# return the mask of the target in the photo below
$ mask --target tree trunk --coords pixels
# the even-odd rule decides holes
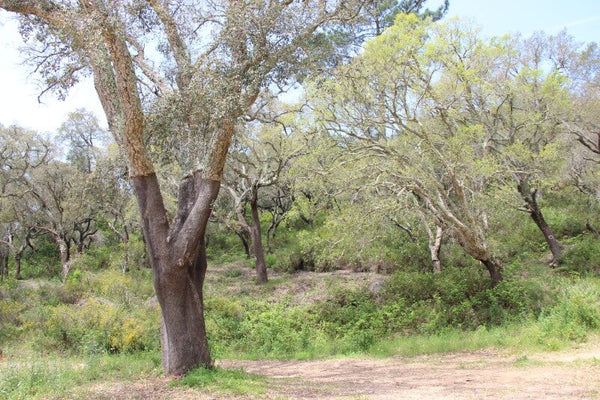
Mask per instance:
[[[23,279],[21,273],[21,254],[15,254],[15,279],[20,280],[22,280]]]
[[[143,224],[142,223],[141,230],[141,238],[143,245],[143,250],[140,262],[141,262],[142,267],[147,269],[151,269],[152,267],[149,260],[147,243],[146,238],[144,232]]]
[[[57,239],[59,248],[61,265],[62,269],[62,278],[63,282],[65,282],[71,266],[70,255],[70,245],[61,239]]]
[[[165,372],[174,375],[183,375],[193,368],[198,366],[213,367],[205,327],[202,288],[207,265],[203,242],[201,244],[202,250],[194,262],[182,268],[174,263],[154,266],[154,284],[161,309],[162,324],[161,328],[162,365]],[[157,269],[163,272],[156,273]]]
[[[161,310],[161,332],[162,364],[165,372],[174,375],[181,375],[198,366],[213,367],[206,334],[203,307],[203,284],[207,266],[204,239],[205,231],[212,205],[217,196],[220,185],[218,181],[202,179],[197,172],[193,177],[188,177],[183,180],[179,190],[178,209],[174,224],[170,231],[157,179],[155,174],[132,177],[142,217],[143,234],[146,242],[154,278],[154,285]]]
[[[430,242],[429,246],[433,267],[433,272],[441,272],[442,268],[441,262],[439,257],[440,255],[441,245],[442,241],[443,231],[442,227],[438,226],[436,231],[436,235],[434,241]]]
[[[247,257],[250,258],[250,248],[247,240],[245,236],[244,235],[244,231],[240,232],[241,231],[234,230],[235,234],[239,237],[243,245],[244,249],[244,251]]]
[[[491,286],[494,287],[502,281],[503,277],[502,275],[503,267],[502,263],[500,261],[493,258],[488,258],[490,259],[486,259],[478,260],[485,265],[490,275],[491,281]]]
[[[130,253],[129,244],[129,240],[127,240],[123,242],[124,248],[122,271],[125,273],[129,271],[130,270],[129,263],[129,251]]]
[[[551,228],[547,223],[538,204],[536,198],[538,191],[538,189],[530,190],[528,183],[525,179],[519,183],[518,190],[526,204],[530,216],[542,233],[552,254],[552,259],[550,266],[555,267],[560,265],[560,258],[562,250],[561,246]]]
[[[257,277],[257,281],[260,285],[268,281],[266,264],[263,246],[262,243],[262,236],[257,201],[256,197],[250,201],[252,219],[251,236],[255,259],[256,260],[255,265]]]
[[[1,245],[0,246],[0,278],[8,278],[9,270],[9,251],[4,251]]]

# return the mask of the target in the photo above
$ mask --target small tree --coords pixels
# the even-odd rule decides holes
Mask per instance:
[[[237,222],[250,237],[254,255],[258,283],[266,283],[268,279],[267,274],[267,269],[262,241],[262,231],[260,223],[259,206],[262,191],[275,186],[293,159],[301,154],[301,150],[295,147],[292,139],[287,137],[280,125],[269,127],[265,126],[255,134],[248,134],[239,138],[230,151],[230,158],[226,169],[224,186],[233,200]],[[246,218],[245,209],[247,204],[250,208],[251,218],[249,223]]]

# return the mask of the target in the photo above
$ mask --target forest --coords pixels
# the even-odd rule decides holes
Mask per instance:
[[[388,1],[235,1],[99,0],[78,2],[55,0],[0,0],[0,8],[16,15],[27,47],[27,64],[45,82],[45,95],[64,97],[79,80],[92,76],[108,125],[83,107],[71,113],[56,132],[37,132],[16,125],[0,126],[0,398],[179,398],[182,389],[235,398],[331,398],[358,395],[362,392],[273,392],[274,380],[243,363],[252,360],[318,360],[351,357],[395,358],[494,349],[522,354],[562,350],[597,342],[600,330],[600,49],[596,43],[579,43],[567,33],[485,37],[474,22],[445,17],[449,2],[433,7],[422,0]],[[598,374],[600,353],[582,366]],[[539,367],[525,355],[517,360],[522,368]],[[144,381],[156,385],[149,389],[123,383]],[[580,395],[593,397],[600,387]]]

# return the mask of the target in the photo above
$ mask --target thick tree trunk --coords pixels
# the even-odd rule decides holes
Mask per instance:
[[[258,208],[257,199],[255,198],[250,201],[252,219],[251,236],[255,259],[255,265],[257,277],[257,281],[260,285],[268,281],[266,264],[262,240],[262,236]]]
[[[144,232],[143,224],[142,222],[141,230],[142,232],[141,237],[143,245],[143,250],[140,261],[143,268],[150,269],[152,268],[149,258],[148,253],[147,243]]]
[[[219,182],[199,178],[199,173],[185,179],[180,186],[177,215],[170,231],[156,175],[132,177],[142,217],[143,229],[154,277],[154,286],[161,309],[162,322],[161,327],[162,362],[165,373],[175,375],[181,375],[198,366],[212,367],[206,332],[203,309],[203,293],[202,288],[207,266],[204,239],[205,230],[212,204],[218,195]],[[188,220],[193,219],[201,222],[188,224]]]
[[[154,283],[161,310],[162,323],[161,328],[162,365],[165,372],[174,375],[181,375],[198,366],[213,367],[206,333],[203,304],[203,292],[202,288],[207,265],[205,253],[203,249],[194,263],[182,268],[174,263],[155,268]],[[157,269],[163,272],[156,273]]]
[[[536,195],[537,197],[538,189],[530,190],[527,180],[523,180],[518,186],[518,190],[526,204],[530,216],[543,235],[552,254],[552,259],[550,266],[555,267],[560,265],[560,259],[562,251],[562,247],[553,232],[551,228],[547,223],[537,202]]]

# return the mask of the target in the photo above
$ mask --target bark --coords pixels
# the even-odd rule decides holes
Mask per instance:
[[[130,251],[129,246],[129,242],[128,240],[124,242],[124,255],[122,269],[123,272],[127,272],[130,270],[129,263],[129,253]]]
[[[243,245],[246,256],[249,258],[251,254],[250,253],[250,249],[248,241],[245,236],[244,233],[246,231],[241,232],[236,230],[234,230],[235,234],[239,237]]]
[[[211,367],[212,365],[205,328],[202,289],[207,266],[204,239],[205,231],[212,205],[218,193],[219,182],[200,178],[199,172],[183,180],[179,192],[177,215],[170,230],[166,217],[166,213],[155,174],[132,177],[142,217],[143,232],[147,245],[154,278],[154,286],[161,309],[161,332],[162,362],[165,373],[180,375],[199,365]]]
[[[255,266],[257,277],[257,281],[260,285],[268,281],[266,264],[263,245],[262,242],[262,237],[257,201],[256,196],[250,202],[252,218],[251,236],[255,259]]]
[[[64,283],[70,270],[71,265],[70,254],[70,244],[61,239],[56,239],[57,243],[59,247],[60,257],[62,272],[62,279]]]
[[[478,260],[485,265],[490,275],[491,279],[491,284],[493,288],[502,281],[503,277],[502,273],[503,269],[503,265],[500,261],[493,258],[489,258],[485,259]]]
[[[22,280],[23,279],[21,273],[21,260],[22,256],[20,254],[16,254],[14,258],[15,258],[15,279],[20,280]]]
[[[440,254],[443,232],[443,228],[438,226],[436,230],[436,235],[434,241],[430,242],[429,246],[433,267],[433,272],[441,272],[442,266],[440,259]]]
[[[554,234],[552,229],[547,223],[539,206],[536,198],[538,191],[538,189],[530,190],[528,183],[525,179],[518,184],[518,190],[526,204],[527,209],[530,216],[543,235],[548,246],[552,254],[552,261],[550,262],[550,266],[555,267],[560,265],[560,259],[562,251],[562,247]]]
[[[9,254],[8,250],[6,251],[5,252],[0,244],[0,278],[8,277],[9,271]]]
[[[487,269],[489,273],[492,287],[496,286],[503,278],[502,272],[503,268],[502,262],[494,257],[485,243],[482,237],[475,232],[465,229],[456,231],[458,242],[466,253],[483,264]]]

